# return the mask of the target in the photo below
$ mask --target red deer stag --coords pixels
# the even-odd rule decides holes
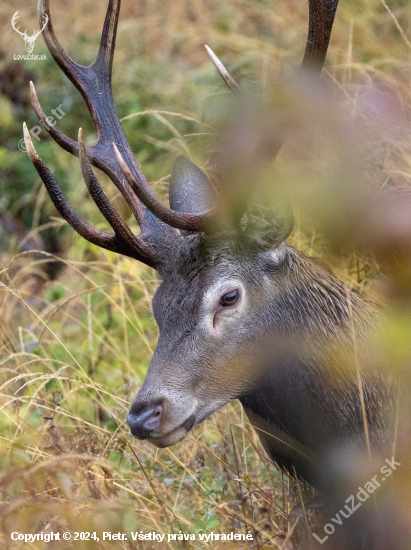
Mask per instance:
[[[238,226],[222,227],[218,212],[218,197],[204,172],[183,156],[176,159],[170,180],[169,209],[157,200],[130,148],[114,108],[111,85],[112,65],[121,0],[110,0],[96,62],[88,67],[77,65],[65,52],[54,34],[48,0],[39,0],[39,21],[48,20],[43,35],[51,55],[64,73],[82,94],[97,129],[98,141],[94,146],[86,146],[80,129],[77,143],[49,124],[49,134],[63,149],[79,157],[83,176],[91,197],[112,228],[112,234],[98,230],[79,215],[68,203],[50,171],[35,150],[26,126],[24,130],[28,154],[59,213],[83,238],[99,246],[135,259],[157,269],[162,281],[153,299],[153,312],[160,331],[158,343],[143,385],[130,409],[128,422],[133,435],[161,447],[173,445],[185,438],[193,427],[233,399],[239,398],[270,457],[283,469],[324,491],[329,489],[329,479],[324,473],[328,458],[342,445],[365,446],[365,429],[371,449],[386,443],[383,411],[390,401],[389,393],[376,374],[365,378],[360,392],[356,380],[330,386],[328,375],[321,367],[328,343],[337,341],[349,347],[352,340],[352,322],[359,336],[372,325],[375,314],[364,300],[316,262],[286,244],[293,225],[292,211],[264,208],[264,223],[260,223],[261,210],[255,207],[252,197],[235,216]],[[302,67],[319,75],[325,59],[338,0],[309,0],[309,30]],[[98,167],[110,178],[125,199],[141,228],[141,234],[135,235],[105,195],[90,166]],[[32,84],[31,100],[40,122],[48,123]],[[308,345],[290,347],[283,343],[296,338]],[[226,81],[234,87],[231,77],[225,73]],[[305,347],[303,357],[295,348]],[[268,350],[263,359],[261,349]]]

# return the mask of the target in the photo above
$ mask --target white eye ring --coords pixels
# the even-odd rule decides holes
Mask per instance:
[[[243,309],[246,304],[246,290],[241,280],[234,278],[225,278],[216,282],[205,291],[203,298],[202,311],[204,315],[203,319],[205,327],[210,331],[214,332],[219,322],[220,317],[222,322],[224,318],[231,318],[238,317],[238,312]],[[228,295],[233,294],[231,303],[226,299]]]

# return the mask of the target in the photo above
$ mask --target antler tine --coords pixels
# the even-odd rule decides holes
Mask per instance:
[[[92,117],[98,133],[99,144],[108,143],[104,124],[102,124],[103,112],[105,121],[107,122],[107,104],[110,104],[110,111],[115,111],[112,99],[111,86],[111,68],[114,50],[120,4],[120,0],[110,0],[105,20],[100,48],[96,61],[91,65],[87,67],[78,64],[69,57],[59,43],[54,32],[50,12],[50,0],[39,0],[38,9],[39,20],[46,16],[48,17],[48,23],[43,34],[48,48],[53,58],[65,74],[82,94]],[[108,40],[107,44],[103,44],[103,40]]]
[[[102,162],[99,156],[95,154],[97,146],[87,147],[87,153],[90,160],[91,164],[102,170],[113,182],[124,197],[137,220],[140,223],[141,217],[142,206],[140,202],[131,190],[129,185],[124,186],[118,174],[114,172],[112,164]],[[34,85],[31,81],[30,84],[30,95],[32,105],[40,121],[57,144],[75,156],[79,156],[79,146],[77,142],[69,138],[54,125],[53,126],[42,108],[37,96]],[[139,225],[141,225],[143,230],[145,228],[144,223]]]
[[[326,56],[335,16],[339,0],[309,0],[309,29],[304,57],[301,66],[302,69],[309,68],[318,72],[321,72]],[[242,90],[220,60],[211,49],[208,45],[205,45],[206,50],[221,76],[233,93],[241,91]]]
[[[200,214],[195,214],[183,213],[171,210],[160,203],[155,196],[148,184],[137,180],[128,167],[116,145],[113,142],[113,147],[116,157],[124,176],[139,198],[152,214],[165,223],[170,226],[181,230],[194,231],[206,231],[219,224],[218,209],[212,209]]]
[[[303,72],[307,69],[318,75],[321,71],[325,61],[335,16],[339,0],[309,0],[309,28],[304,57],[302,61],[300,71]],[[241,92],[240,88],[236,82],[219,59],[209,47],[205,45],[206,50],[221,76],[233,93]],[[273,163],[284,142],[284,136],[279,136],[281,138],[272,143],[271,155],[270,159]],[[238,222],[246,209],[246,201],[242,199],[237,207],[236,218]],[[136,192],[141,200],[151,210],[147,200],[150,197],[143,197],[144,188],[140,187]],[[288,222],[286,233],[289,234],[292,227],[292,222]],[[201,219],[202,214],[198,214],[199,218]],[[248,193],[244,198],[248,198]]]
[[[99,209],[114,231],[114,233],[128,245],[130,249],[140,256],[151,260],[154,265],[155,259],[152,252],[149,247],[145,246],[137,236],[135,236],[123,218],[114,207],[106,196],[92,170],[91,165],[88,159],[86,148],[83,137],[82,129],[80,127],[78,135],[79,151],[79,156],[82,174],[88,190],[91,196]]]
[[[121,0],[111,0],[107,12],[102,34],[99,51],[95,63],[96,66],[103,67],[108,71],[109,78],[111,76],[115,45],[116,33],[119,16]]]
[[[321,72],[326,56],[335,16],[339,0],[309,0],[309,28],[305,52],[301,67],[303,70],[308,67],[312,71]]]
[[[78,64],[68,56],[60,44],[55,34],[50,13],[50,0],[39,0],[38,5],[38,14],[40,23],[44,17],[48,17],[48,23],[43,32],[43,36],[47,46],[53,58],[64,73],[80,92],[86,103],[94,122],[100,139],[103,129],[98,113],[99,109],[94,105],[92,99],[95,95],[95,91],[99,89],[99,83],[95,72],[96,62],[92,65],[87,67]],[[60,145],[73,154],[78,155],[78,147],[73,148],[73,141],[60,133]],[[111,15],[110,9],[114,0],[110,0],[108,11]],[[115,41],[115,26],[112,38],[113,42]],[[111,86],[109,82],[109,93],[111,101]],[[103,65],[100,62],[98,68],[101,69]],[[104,28],[107,27],[107,15]],[[51,133],[53,139],[56,135]],[[39,105],[37,100],[37,110]],[[36,110],[36,105],[32,105]],[[108,76],[111,76],[109,71]]]
[[[120,5],[120,0],[109,0],[100,49],[96,60],[89,68],[79,65],[69,58],[60,45],[56,37],[52,26],[50,12],[50,0],[39,0],[38,10],[40,21],[43,17],[48,16],[48,23],[43,34],[50,52],[59,66],[80,92],[84,99],[90,112],[98,134],[98,141],[96,145],[87,148],[87,154],[91,164],[102,170],[112,180],[126,200],[140,226],[143,235],[150,236],[157,230],[169,238],[176,235],[173,229],[163,227],[144,206],[138,199],[127,181],[124,181],[121,170],[115,160],[111,144],[116,142],[136,179],[140,181],[146,181],[139,165],[135,159],[116,113],[112,97],[111,82],[111,71]],[[66,150],[78,157],[78,145],[54,127],[47,129],[54,140]],[[32,103],[40,120],[49,125],[32,86]]]
[[[32,81],[30,81],[30,97],[32,105],[37,116],[39,120],[46,128],[48,132],[57,144],[58,144],[67,151],[76,156],[78,156],[78,143],[65,135],[65,134],[58,129],[56,125],[52,125],[48,119],[48,118],[41,106],[41,105],[38,99],[34,85]]]
[[[71,207],[49,169],[42,160],[35,149],[30,136],[26,123],[24,123],[23,127],[26,149],[29,157],[40,177],[44,183],[54,205],[60,214],[77,233],[85,239],[93,244],[111,251],[136,259],[145,263],[152,267],[156,267],[156,262],[151,258],[142,255],[135,250],[137,249],[132,249],[122,240],[116,235],[111,235],[97,229],[83,218]]]
[[[211,48],[207,45],[204,45],[207,52],[218,71],[221,76],[227,85],[234,94],[241,91],[240,87],[217,56],[215,54]]]
[[[84,79],[86,74],[86,67],[79,65],[68,56],[58,41],[54,31],[50,14],[50,0],[39,0],[38,5],[38,13],[40,24],[44,17],[48,18],[47,24],[43,32],[43,36],[47,46],[53,58],[69,79],[75,84],[75,81],[79,79]]]

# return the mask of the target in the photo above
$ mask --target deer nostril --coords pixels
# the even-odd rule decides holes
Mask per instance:
[[[127,420],[133,435],[138,438],[143,439],[150,437],[150,433],[159,428],[161,421],[163,409],[162,404],[158,403],[152,404],[148,403],[144,404],[133,404],[128,415]]]
[[[156,429],[159,425],[161,420],[162,412],[162,406],[158,405],[155,409],[146,419],[143,426],[145,429],[152,430]]]

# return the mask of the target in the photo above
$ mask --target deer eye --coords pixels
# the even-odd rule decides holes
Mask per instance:
[[[239,290],[237,289],[229,292],[221,296],[220,301],[221,306],[226,307],[232,306],[238,302],[240,295]]]

